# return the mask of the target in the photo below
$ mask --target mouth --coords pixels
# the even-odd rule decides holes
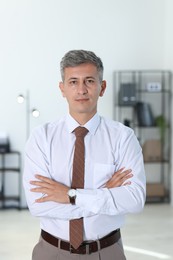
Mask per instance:
[[[89,100],[88,98],[79,98],[81,99],[76,99],[77,102],[85,102]]]

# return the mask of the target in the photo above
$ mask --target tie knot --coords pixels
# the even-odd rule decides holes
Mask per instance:
[[[80,127],[78,127],[74,130],[74,134],[75,132],[76,137],[86,137],[84,136],[88,133],[88,129],[87,129],[84,127],[78,126]]]

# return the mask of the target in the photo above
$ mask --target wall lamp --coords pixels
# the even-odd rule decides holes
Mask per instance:
[[[31,109],[30,106],[30,93],[28,89],[26,92],[26,96],[25,96],[21,94],[20,93],[17,97],[17,102],[20,104],[24,104],[22,103],[26,102],[26,138],[28,139],[30,132],[30,115],[31,113],[34,118],[38,118],[40,115],[40,113],[38,109],[34,108]]]

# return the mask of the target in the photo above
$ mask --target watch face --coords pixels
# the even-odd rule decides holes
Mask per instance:
[[[71,197],[75,197],[76,195],[76,190],[74,189],[72,189],[68,191],[68,195]]]

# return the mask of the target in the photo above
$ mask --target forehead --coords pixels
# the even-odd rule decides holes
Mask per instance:
[[[94,64],[86,63],[73,67],[68,67],[64,69],[64,75],[65,79],[74,78],[79,78],[92,77],[96,78],[100,76],[99,75],[97,68]]]

